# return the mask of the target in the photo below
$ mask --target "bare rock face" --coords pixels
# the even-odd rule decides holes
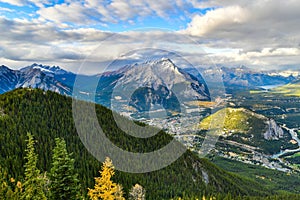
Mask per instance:
[[[283,138],[284,131],[283,130],[275,121],[274,119],[271,119],[267,121],[267,126],[268,126],[267,130],[264,134],[264,139],[269,140],[280,140],[278,139]]]

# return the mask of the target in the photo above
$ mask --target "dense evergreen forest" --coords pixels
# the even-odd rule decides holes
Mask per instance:
[[[53,165],[53,153],[58,143],[56,138],[62,138],[66,143],[66,148],[72,158],[75,172],[78,176],[81,188],[78,188],[80,194],[87,198],[87,188],[92,188],[95,183],[94,177],[99,176],[99,170],[101,169],[102,163],[95,159],[85,148],[77,134],[72,116],[72,99],[68,97],[52,92],[35,89],[18,89],[0,96],[0,146],[1,150],[0,161],[3,171],[7,172],[7,175],[2,177],[7,183],[12,184],[11,178],[22,183],[26,181],[26,175],[24,166],[26,163],[26,151],[28,132],[32,134],[36,141],[34,147],[38,157],[37,162],[37,167],[41,173],[45,172],[50,173]],[[161,199],[200,199],[205,195],[204,199],[299,199],[299,196],[292,194],[284,194],[280,196],[266,197],[270,194],[278,195],[276,191],[270,191],[252,180],[225,171],[210,162],[206,159],[201,159],[195,154],[187,150],[178,160],[169,166],[161,170],[142,174],[133,174],[116,171],[112,179],[123,186],[124,196],[127,200],[131,188],[136,184],[142,185],[146,191],[146,199],[156,200]],[[113,143],[122,148],[134,152],[149,152],[164,146],[173,138],[162,131],[155,136],[147,139],[139,139],[128,135],[118,128],[113,119],[112,111],[100,105],[95,105],[99,122],[106,135]],[[209,182],[205,183],[202,172],[208,173]],[[251,196],[261,196],[259,197],[249,197]],[[123,118],[124,121],[128,120]]]

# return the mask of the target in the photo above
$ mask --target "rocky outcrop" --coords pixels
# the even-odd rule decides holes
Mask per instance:
[[[209,184],[209,177],[208,173],[203,170],[201,170],[204,183],[207,185]]]
[[[267,130],[264,134],[264,139],[269,140],[280,140],[278,139],[283,138],[284,131],[283,130],[275,121],[274,119],[271,119],[267,121]]]

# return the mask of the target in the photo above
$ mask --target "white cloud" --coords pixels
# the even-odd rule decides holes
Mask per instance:
[[[0,2],[8,3],[9,4],[19,6],[24,6],[28,4],[33,4],[39,7],[42,7],[44,3],[48,4],[50,0],[0,0]]]
[[[240,65],[238,64],[273,66],[300,64],[300,28],[299,24],[300,14],[300,5],[297,0],[273,1],[268,0],[254,1],[232,0],[207,0],[203,1],[167,0],[163,1],[153,0],[130,0],[118,1],[88,0],[68,1],[48,7],[43,6],[48,0],[41,1],[35,0],[2,0],[14,5],[24,5],[28,3],[37,5],[39,18],[27,19],[8,19],[0,16],[0,27],[2,31],[0,41],[0,62],[6,63],[43,62],[57,64],[66,64],[70,67],[75,66],[91,53],[95,53],[89,58],[91,63],[105,63],[131,50],[144,47],[163,48],[173,49],[180,53],[193,62],[206,64],[213,60],[216,64],[231,65]],[[146,17],[160,17],[173,23],[180,19],[185,20],[190,17],[190,22],[183,30],[172,33],[160,30],[150,30],[129,31],[113,36],[113,33],[91,28],[91,25],[100,25],[109,27],[113,23],[142,24]],[[204,14],[189,13],[192,6],[196,9],[212,8]],[[133,56],[124,57],[124,59],[136,59],[142,56],[136,52]],[[93,51],[100,45],[97,54]],[[171,18],[178,14],[178,19]]]
[[[0,13],[1,11],[10,12],[15,12],[13,10],[8,8],[0,7]]]
[[[204,15],[195,15],[185,31],[186,32],[195,36],[200,36],[211,39],[224,41],[229,45],[245,45],[246,48],[256,48],[261,45],[260,49],[268,47],[278,47],[284,45],[288,47],[292,45],[298,46],[300,37],[300,28],[297,24],[300,17],[300,6],[299,2],[294,0],[278,1],[274,2],[269,0],[255,1],[240,1],[236,0],[228,1],[216,1],[209,1],[220,7],[208,12]]]
[[[222,51],[211,54],[209,56],[216,64],[227,65],[243,65],[252,66],[257,69],[264,68],[274,69],[279,67],[293,65],[298,65],[300,62],[300,49],[296,48],[279,48],[277,49],[265,48],[260,51],[250,51],[246,52],[240,51],[226,51],[222,52]]]
[[[43,19],[49,20],[58,23],[65,23],[70,22],[78,24],[82,24],[92,21],[89,17],[90,14],[87,9],[84,8],[82,4],[79,3],[81,2],[74,2],[70,4],[62,3],[64,4],[56,4],[55,6],[51,7],[44,7],[37,11],[37,12],[41,17]]]
[[[0,2],[8,3],[12,5],[20,6],[24,5],[24,0],[0,0]]]
[[[163,18],[167,18],[174,14],[179,14],[183,13],[186,8],[191,8],[191,4],[184,0],[167,0],[163,1],[153,0],[134,0],[114,1],[108,2],[104,1],[88,0],[82,1],[71,1],[67,3],[57,4],[55,6],[47,7],[41,7],[37,13],[39,14],[41,18],[56,22],[58,23],[69,22],[77,24],[93,24],[102,23],[104,24],[109,22],[112,23],[124,22],[132,20],[137,18],[142,19],[147,16],[157,16]]]
[[[143,49],[148,48],[174,50],[180,52],[186,49],[180,48],[182,44],[188,43],[192,43],[192,39],[174,32],[167,32],[160,30],[154,30],[152,29],[140,31],[133,31],[116,34],[105,32],[92,28],[74,28],[68,29],[55,27],[55,23],[49,23],[43,24],[38,20],[29,21],[25,20],[0,18],[0,28],[5,31],[0,39],[0,58],[1,64],[14,64],[15,67],[19,67],[19,64],[15,65],[16,61],[29,64],[35,62],[60,65],[74,71],[74,68],[79,66],[85,60],[92,65],[97,66],[97,68],[87,70],[86,74],[92,71],[96,72],[99,68],[117,58],[125,59],[137,59],[129,55],[133,50],[137,50],[137,53],[145,57],[149,57],[150,55],[143,55]],[[153,51],[152,55],[156,55]]]
[[[248,21],[250,14],[247,9],[245,9],[239,6],[228,6],[230,7],[220,8],[215,10],[209,11],[204,15],[203,16],[199,15],[194,16],[186,31],[188,33],[192,35],[198,36],[202,36],[210,33],[216,30],[218,30],[229,29],[233,26],[235,25],[239,25]]]
[[[207,8],[214,7],[214,9],[208,11],[203,15],[194,15],[191,21],[188,25],[186,29],[180,32],[189,34],[195,37],[200,41],[205,40],[207,45],[212,48],[221,49],[223,48],[240,49],[239,53],[230,51],[226,53],[211,55],[217,62],[223,64],[241,64],[279,66],[300,63],[300,54],[299,50],[300,44],[300,26],[297,25],[300,18],[300,6],[299,1],[294,0],[278,1],[265,0],[259,1],[252,1],[230,0],[226,1],[220,0],[213,0],[209,1],[193,1],[194,6],[202,9]]]

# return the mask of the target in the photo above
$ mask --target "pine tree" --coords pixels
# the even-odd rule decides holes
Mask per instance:
[[[115,174],[114,169],[112,162],[109,158],[106,158],[105,162],[104,162],[102,167],[102,171],[99,171],[101,175],[101,177],[96,177],[95,180],[95,184],[94,189],[88,189],[88,195],[92,200],[96,200],[100,199],[105,200],[113,200],[117,199],[119,200],[123,200],[125,199],[121,196],[123,195],[122,186],[115,183],[111,180],[112,176]]]
[[[50,171],[50,185],[51,199],[57,200],[64,199],[79,199],[80,195],[80,190],[81,186],[77,177],[78,176],[74,168],[74,159],[71,158],[71,154],[67,152],[65,140],[57,138],[55,139],[56,145],[53,151],[52,163],[52,167]]]
[[[44,187],[45,183],[43,178],[40,173],[40,171],[37,167],[37,162],[38,156],[35,152],[34,144],[34,140],[33,136],[29,133],[27,135],[28,138],[27,143],[26,154],[25,158],[27,161],[24,166],[25,170],[25,172],[24,193],[22,195],[22,199],[39,200],[45,200],[46,196],[44,192]]]
[[[145,200],[145,190],[141,185],[137,184],[136,185],[132,187],[129,193],[129,199],[132,200]]]

